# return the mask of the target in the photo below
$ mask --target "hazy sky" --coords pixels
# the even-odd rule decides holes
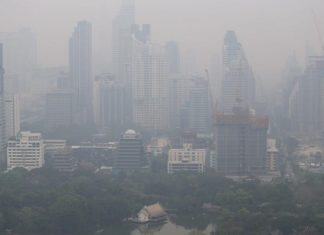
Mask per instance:
[[[224,33],[227,29],[235,30],[257,75],[262,76],[264,80],[269,81],[277,78],[288,55],[295,51],[300,61],[304,63],[305,50],[306,46],[312,47],[321,54],[319,39],[314,24],[312,9],[316,12],[320,29],[324,36],[324,0],[319,0],[136,0],[137,18],[137,23],[151,23],[153,33],[153,41],[161,44],[169,40],[176,40],[181,44],[183,51],[194,47],[202,68],[208,65],[212,52],[221,55],[221,50]],[[120,0],[0,0],[0,31],[15,31],[22,27],[29,27],[35,32],[38,42],[38,63],[42,66],[57,66],[66,65],[68,57],[67,53],[68,39],[77,21],[82,20],[88,20],[93,22],[95,51],[95,67],[97,71],[106,71],[110,70],[111,21],[118,11],[120,4]]]

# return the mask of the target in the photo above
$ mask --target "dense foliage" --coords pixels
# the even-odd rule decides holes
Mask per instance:
[[[201,218],[196,222],[202,228],[212,222],[218,224],[218,234],[269,234],[274,231],[280,231],[284,234],[324,234],[324,226],[322,222],[324,217],[324,176],[316,175],[305,175],[297,182],[293,183],[281,180],[266,184],[254,180],[246,182],[233,182],[214,173],[208,173],[203,176],[197,176],[183,175],[169,176],[164,173],[138,173],[131,175],[121,175],[115,176],[85,172],[77,172],[72,175],[63,175],[48,169],[42,169],[29,172],[23,169],[17,169],[0,175],[0,231],[12,231],[21,234],[31,233],[36,234],[90,234],[94,231],[110,227],[114,224],[122,223],[123,219],[135,215],[142,206],[159,201],[177,217],[172,217],[176,223],[189,228],[192,224],[186,222],[186,217],[195,216]],[[211,203],[217,208],[216,212],[205,214],[202,208],[203,203]]]

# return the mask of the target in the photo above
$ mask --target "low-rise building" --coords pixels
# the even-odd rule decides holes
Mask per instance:
[[[75,169],[76,171],[77,166],[76,162],[73,156],[71,151],[69,149],[65,149],[65,150],[58,151],[54,153],[52,153],[51,158],[51,164],[53,168],[54,169],[60,172],[67,172],[65,173],[73,172]]]
[[[41,133],[21,132],[15,137],[17,138],[13,138],[8,141],[7,150],[7,171],[17,167],[21,167],[30,170],[43,167],[44,163],[44,145]]]
[[[64,150],[67,146],[66,140],[54,139],[46,139],[48,140],[44,140],[45,152],[46,153],[51,153]]]
[[[170,149],[169,151],[168,164],[168,174],[181,173],[181,172],[196,173],[202,173],[205,171],[206,161],[206,149],[193,149],[192,144],[183,144],[183,148],[179,149]]]

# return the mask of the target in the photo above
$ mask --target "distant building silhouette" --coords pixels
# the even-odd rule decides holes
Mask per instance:
[[[238,108],[234,109],[234,113],[228,114],[221,114],[217,116],[216,125],[216,131],[215,136],[216,144],[217,170],[225,175],[236,176],[245,176],[251,174],[260,174],[265,173],[266,168],[267,150],[267,141],[268,119],[265,117],[259,117],[245,109]]]
[[[11,137],[15,136],[19,133],[21,128],[20,123],[20,117],[21,119],[20,112],[20,107],[19,96],[17,95],[6,95],[5,98],[5,109],[6,121],[5,119],[6,125],[6,135],[8,140]]]
[[[46,122],[46,126],[48,130],[54,131],[58,128],[70,127],[73,123],[74,114],[73,112],[75,109],[74,104],[74,93],[72,90],[64,89],[58,89],[46,95],[46,119],[45,117]]]
[[[112,53],[113,73],[117,81],[125,86],[127,96],[125,97],[127,106],[126,120],[128,124],[132,123],[133,112],[132,99],[133,86],[132,69],[133,38],[134,34],[139,37],[143,40],[148,40],[150,32],[149,26],[146,26],[142,33],[139,28],[136,28],[135,23],[135,8],[134,4],[132,0],[123,0],[121,8],[117,16],[114,18],[112,26]]]
[[[168,72],[171,73],[179,73],[180,71],[180,54],[179,50],[178,43],[173,41],[168,41],[165,46],[167,63],[168,65]]]
[[[145,43],[134,38],[133,68],[133,120],[136,125],[147,130],[165,130],[169,128],[169,115],[168,113],[169,109],[168,82],[167,64],[164,49],[158,46],[156,46],[148,42]]]
[[[96,121],[99,131],[111,138],[115,139],[117,137],[119,138],[120,134],[124,131],[126,124],[127,109],[126,98],[127,97],[125,85],[117,80],[112,74],[103,74],[96,77],[95,82],[95,86],[96,94],[95,98],[96,104]]]
[[[241,44],[237,41],[236,35],[234,31],[228,31],[225,36],[224,42],[223,55],[223,70],[222,93],[222,111],[228,113],[232,112],[232,110],[237,104],[237,100],[239,99],[242,107],[249,108],[253,108],[255,95],[255,90],[254,77],[251,69],[249,65]]]
[[[5,72],[4,67],[3,50],[3,46],[0,42],[0,160],[3,165],[5,161],[5,148],[7,140],[6,129],[6,115],[5,110],[6,112],[5,103],[5,96],[4,91],[5,93],[4,86],[4,74]]]
[[[292,126],[292,131],[301,133],[302,135],[317,136],[323,135],[324,131],[324,106],[323,108],[324,96],[323,88],[324,84],[324,57],[320,56],[314,56],[308,58],[308,63],[306,67],[305,71],[303,75],[296,78],[293,88],[290,93],[288,102],[289,106],[289,116]]]
[[[115,156],[113,168],[117,171],[126,171],[141,170],[147,168],[147,162],[145,158],[144,148],[142,139],[139,133],[137,133],[133,130],[127,130],[122,136],[118,144],[116,156]]]
[[[69,43],[70,51],[70,74],[72,82],[72,87],[74,91],[75,99],[75,108],[76,120],[79,124],[92,123],[93,121],[93,107],[92,103],[93,95],[92,89],[93,85],[92,70],[92,28],[91,23],[84,21],[78,23],[70,39],[70,45]]]
[[[30,81],[32,78],[32,74],[33,70],[37,68],[37,45],[35,36],[33,32],[29,29],[24,28],[19,30],[15,32],[4,32],[0,33],[0,43],[2,43],[5,49],[3,52],[4,63],[3,65],[6,69],[6,79],[5,83],[6,87],[6,93],[19,93],[28,91],[31,88]]]

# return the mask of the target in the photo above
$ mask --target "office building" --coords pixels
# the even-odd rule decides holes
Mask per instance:
[[[181,111],[184,106],[188,101],[189,97],[189,89],[191,81],[187,76],[183,76],[178,74],[169,74],[169,116],[170,126],[172,130],[180,130],[181,126]]]
[[[6,126],[6,132],[7,140],[11,137],[16,136],[20,131],[20,107],[19,96],[17,95],[6,95],[5,98],[5,112],[6,120],[5,118]]]
[[[70,173],[76,170],[77,168],[77,163],[74,157],[73,156],[72,151],[69,149],[66,149],[58,151],[52,153],[49,158],[49,166],[56,170],[63,173]]]
[[[201,134],[207,134],[211,132],[210,125],[210,108],[209,95],[208,82],[201,78],[196,80],[194,84],[190,89],[189,98],[187,107],[188,107],[187,113],[188,123],[188,130]]]
[[[323,105],[324,99],[324,57],[320,56],[313,56],[308,58],[308,62],[305,70],[302,76],[297,77],[292,90],[289,97],[289,116],[292,126],[292,130],[304,136],[322,136],[324,132],[324,109]]]
[[[118,143],[117,152],[114,160],[114,164],[113,168],[117,171],[125,171],[142,170],[147,168],[147,163],[142,139],[139,133],[137,133],[133,130],[127,130],[122,136]]]
[[[119,138],[121,133],[123,132],[126,125],[127,106],[126,101],[126,87],[121,83],[117,81],[115,77],[111,74],[103,74],[96,77],[95,82],[96,95],[95,100],[95,109],[96,123],[100,132],[107,135],[109,137],[114,139]]]
[[[70,127],[72,125],[73,121],[73,117],[75,108],[74,105],[74,95],[73,91],[69,90],[56,90],[46,95],[46,126],[48,130],[55,130],[58,128]]]
[[[45,154],[50,154],[56,152],[60,152],[64,151],[67,147],[67,142],[66,140],[56,139],[46,139],[45,141],[44,139],[44,144]]]
[[[5,161],[5,148],[7,140],[6,129],[6,112],[5,114],[6,109],[5,105],[4,88],[4,76],[5,68],[4,70],[3,50],[3,46],[0,42],[0,162],[3,164]]]
[[[279,151],[277,147],[276,140],[274,139],[267,139],[267,158],[266,167],[267,171],[271,172],[275,172],[279,170]]]
[[[183,148],[179,149],[170,149],[169,151],[168,162],[168,174],[185,173],[193,173],[200,174],[204,173],[206,166],[206,149],[193,149],[192,144],[183,144]]]
[[[112,47],[113,51],[112,55],[113,67],[113,72],[116,77],[120,82],[125,83],[130,83],[130,77],[132,53],[132,39],[134,31],[135,23],[135,9],[134,4],[132,0],[123,0],[121,8],[117,16],[113,19],[112,42]]]
[[[255,90],[254,78],[253,73],[249,65],[242,46],[237,40],[235,32],[231,31],[228,31],[225,36],[224,42],[223,55],[223,71],[222,92],[221,103],[222,107],[222,111],[226,113],[231,113],[239,101],[242,107],[247,108],[254,108]]]
[[[147,130],[155,130],[153,131],[165,130],[169,128],[169,104],[167,66],[166,60],[163,48],[161,48],[150,43],[144,43],[134,38],[133,67],[133,122],[138,126]]]
[[[0,43],[2,43],[5,49],[3,52],[4,64],[6,72],[6,79],[5,83],[6,87],[6,93],[19,93],[24,92],[28,89],[30,81],[32,78],[32,71],[36,68],[37,64],[37,45],[35,36],[33,32],[29,29],[25,28],[15,32],[4,32],[0,33]]]
[[[251,174],[263,174],[266,170],[267,146],[267,141],[268,119],[264,117],[257,116],[252,112],[248,110],[240,108],[236,108],[232,114],[222,114],[218,115],[216,121],[215,140],[217,163],[217,170],[221,173],[231,176],[245,176]]]
[[[169,41],[171,42],[167,42],[165,46],[166,56],[167,63],[168,67],[168,73],[173,74],[181,73],[180,72],[180,55],[178,43],[173,41]]]
[[[30,170],[43,167],[44,163],[44,145],[41,133],[20,132],[15,139],[9,139],[7,146],[7,170],[11,170],[17,167],[21,167]]]
[[[85,21],[82,21],[77,24],[71,37],[69,44],[70,54],[69,58],[70,76],[72,80],[72,87],[74,91],[75,101],[75,121],[80,124],[88,124],[93,122],[93,96],[92,59],[92,27],[90,23]]]
[[[126,108],[127,112],[125,117],[128,124],[131,124],[133,120],[132,107],[133,109],[132,102],[132,55],[133,47],[132,42],[134,34],[135,26],[135,9],[134,5],[133,0],[123,0],[120,10],[117,16],[114,18],[112,26],[112,55],[113,73],[117,81],[125,86],[126,92],[126,101],[127,106]],[[140,34],[137,30],[137,35],[141,35]]]

